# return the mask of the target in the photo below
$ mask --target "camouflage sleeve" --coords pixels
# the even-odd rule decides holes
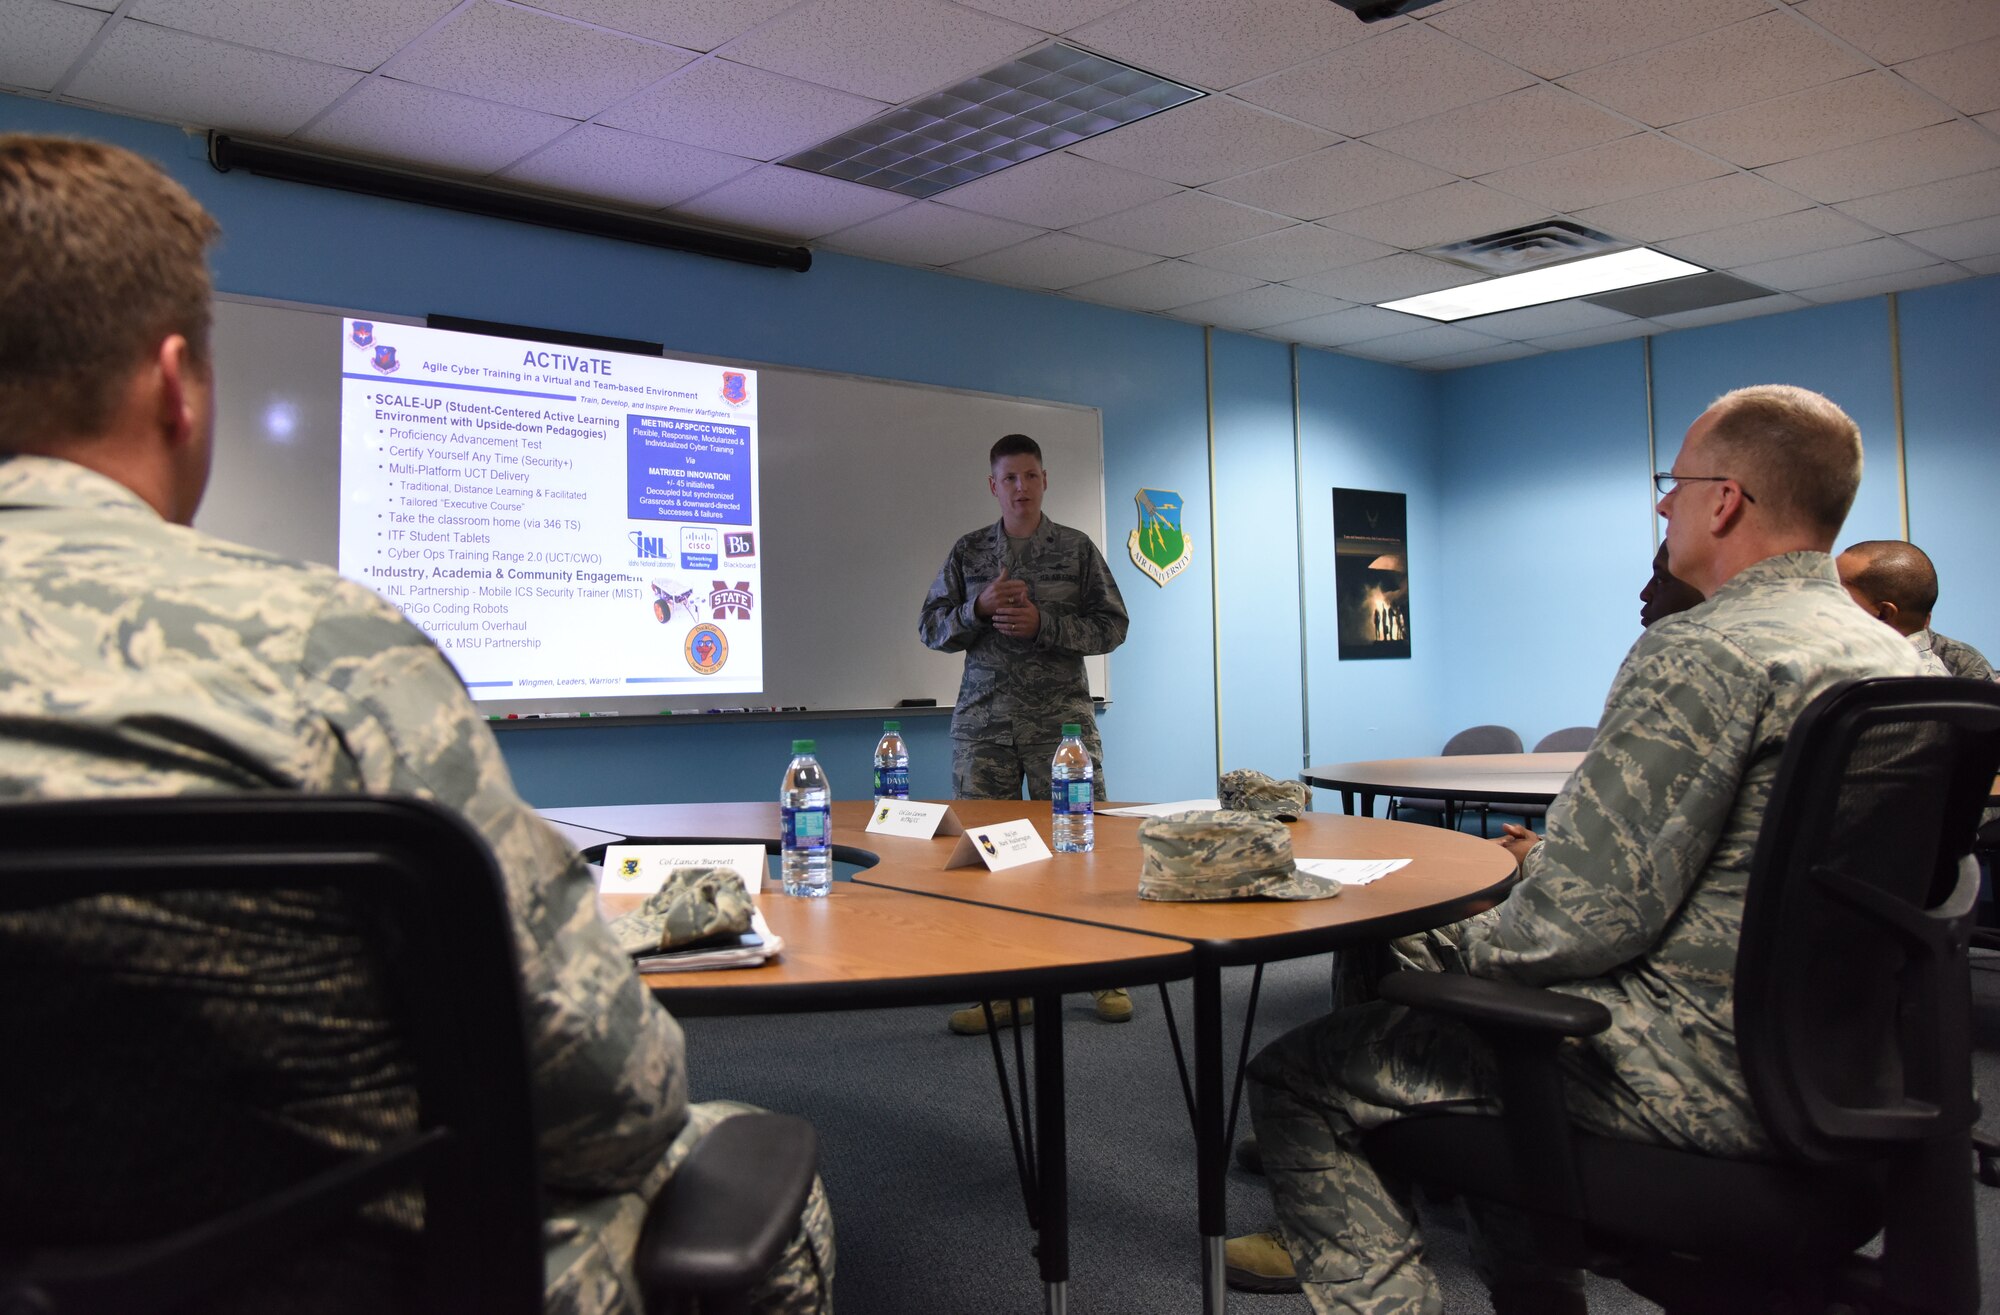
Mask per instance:
[[[1542,984],[1598,977],[1646,952],[1656,942],[1693,888],[1727,822],[1751,758],[1756,725],[1769,694],[1763,673],[1733,645],[1705,631],[1661,644],[1642,642],[1615,679],[1597,738],[1580,768],[1549,808],[1545,839],[1527,853],[1519,882],[1503,905],[1467,923],[1461,942],[1467,970],[1473,975]]]
[[[492,846],[505,880],[516,931],[543,1181],[552,1191],[590,1193],[633,1190],[655,1166],[687,1116],[681,1030],[650,996],[597,913],[594,883],[579,856],[517,796],[497,746],[444,655],[394,607],[359,586],[341,581],[315,621],[304,653],[302,692],[336,730],[370,791],[415,794],[460,811]]]
[[[1053,602],[1041,605],[1042,621],[1034,642],[1039,646],[1085,655],[1109,653],[1125,641],[1130,619],[1106,561],[1093,543],[1086,539],[1082,540],[1080,591],[1075,605]]]
[[[967,597],[962,558],[956,543],[929,589],[920,614],[919,632],[923,643],[932,650],[955,652],[970,648],[989,627],[974,614],[974,599]]]

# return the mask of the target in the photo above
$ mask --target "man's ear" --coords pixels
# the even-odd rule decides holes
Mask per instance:
[[[151,365],[156,385],[156,421],[159,431],[172,447],[179,449],[189,442],[196,429],[195,402],[191,390],[200,384],[201,368],[193,358],[191,346],[183,335],[171,334],[160,342]]]
[[[1877,619],[1889,625],[1894,626],[1900,611],[1896,604],[1887,599],[1882,599],[1875,602],[1872,610]]]

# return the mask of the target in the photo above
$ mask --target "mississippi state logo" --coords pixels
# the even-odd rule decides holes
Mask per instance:
[[[725,371],[722,376],[721,397],[732,406],[742,406],[748,401],[747,378],[745,372]]]
[[[720,629],[710,624],[700,624],[690,631],[684,643],[684,655],[690,667],[700,675],[710,675],[721,669],[727,661],[728,647],[726,638]]]
[[[378,371],[387,374],[394,373],[400,369],[400,364],[395,347],[385,344],[377,344],[369,364]]]
[[[1185,569],[1191,560],[1192,550],[1181,524],[1182,499],[1177,492],[1142,488],[1135,496],[1139,525],[1128,537],[1128,551],[1135,566],[1162,587]]]
[[[362,348],[366,348],[372,344],[374,327],[371,322],[353,321],[350,336],[355,346]]]
[[[713,620],[730,619],[751,620],[753,597],[748,581],[740,581],[733,587],[726,586],[724,581],[715,579],[709,599]]]

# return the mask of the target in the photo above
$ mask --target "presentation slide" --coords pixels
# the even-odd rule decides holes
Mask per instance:
[[[394,601],[449,654],[476,700],[516,700],[762,691],[763,679],[756,371],[346,318],[343,328],[338,568]]]

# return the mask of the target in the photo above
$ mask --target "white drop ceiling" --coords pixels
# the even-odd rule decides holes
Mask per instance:
[[[0,0],[0,89],[793,242],[1431,369],[1447,369],[2000,272],[2000,0],[1450,0],[1371,26],[1326,0],[351,0]],[[921,202],[771,162],[1055,37],[1211,92],[1210,96]],[[1418,250],[1552,217],[1569,219],[1771,287],[1773,296],[1646,320],[1574,302],[1441,325],[1367,305],[1481,278]]]

